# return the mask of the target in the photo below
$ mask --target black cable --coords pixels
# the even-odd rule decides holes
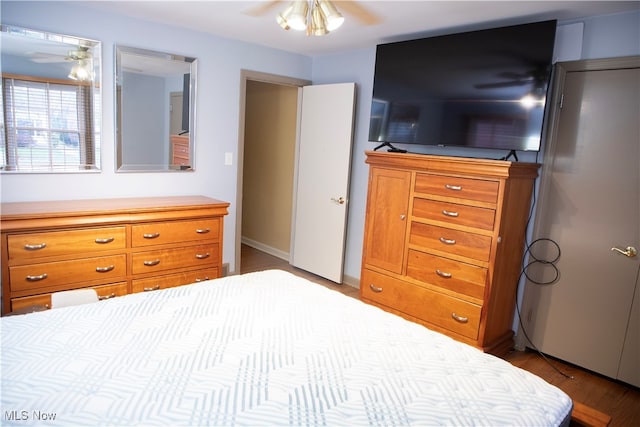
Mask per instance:
[[[539,238],[530,243],[527,242],[527,233],[534,213],[537,200],[535,186],[534,186],[532,197],[532,202],[525,229],[525,236],[526,248],[523,254],[522,263],[523,267],[517,281],[519,284],[523,276],[532,283],[540,286],[551,285],[557,282],[560,273],[556,264],[559,260],[561,256],[561,249],[557,242],[549,238]],[[574,377],[562,371],[551,362],[546,355],[542,353],[530,338],[523,323],[521,314],[516,295],[516,309],[521,330],[528,342],[530,347],[539,354],[550,367],[563,376],[570,379],[574,379]],[[534,264],[543,264],[552,268],[555,274],[551,280],[541,281],[533,280],[526,271]],[[536,257],[532,252],[532,247],[541,242],[550,242],[557,248],[557,254],[554,258],[549,260]],[[525,261],[528,255],[533,260],[525,265]]]
[[[559,259],[561,255],[559,245],[553,240],[546,238],[542,238],[536,240],[527,246],[525,253],[529,253],[534,260],[524,266],[519,277],[518,282],[519,283],[523,275],[534,284],[539,285],[547,285],[555,283],[559,275],[559,270],[555,264]],[[552,266],[555,270],[556,274],[553,280],[542,282],[531,280],[529,276],[526,273],[526,269],[530,266],[537,263],[541,263]],[[558,249],[558,255],[552,260],[541,260],[530,254],[530,250],[533,245],[541,241],[548,241],[553,243]],[[516,304],[516,309],[521,330],[532,349],[538,353],[547,363],[552,368],[557,372],[567,378],[574,379],[574,377],[562,371],[551,362],[544,353],[541,352],[529,336],[523,323],[521,313],[518,304]]]

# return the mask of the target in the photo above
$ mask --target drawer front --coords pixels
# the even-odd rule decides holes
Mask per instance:
[[[476,179],[424,174],[416,174],[415,192],[423,193],[455,198],[491,203],[497,203],[498,198],[499,184],[497,181],[493,181]]]
[[[173,159],[173,163],[174,165],[185,166],[189,166],[190,164],[189,158],[187,157],[176,155],[174,153]]]
[[[132,227],[132,247],[139,247],[186,242],[194,242],[208,240],[216,240],[220,238],[219,234],[220,218],[212,218],[207,219],[180,221],[149,223],[134,225]]]
[[[365,269],[363,273],[361,284],[361,296],[376,302],[393,308],[399,311],[472,339],[477,339],[479,329],[481,310],[481,306],[465,301],[397,280]]]
[[[126,254],[97,257],[65,261],[33,264],[29,265],[9,267],[10,285],[12,291],[34,290],[54,286],[81,282],[98,281],[111,282],[126,276]]]
[[[109,227],[105,228],[97,228],[38,233],[18,234],[12,234],[7,237],[9,260],[24,259],[35,259],[43,257],[73,254],[83,254],[111,250],[124,249],[126,245],[126,232],[125,227]]]
[[[470,227],[486,230],[493,230],[495,219],[495,209],[490,209],[470,206],[415,198],[412,212],[413,216],[422,219],[442,222],[454,225]]]
[[[442,253],[453,254],[484,262],[488,262],[490,254],[491,244],[491,237],[452,229],[413,222],[411,226],[410,244],[422,247],[427,250],[431,249]]]
[[[219,246],[216,244],[201,245],[142,252],[132,254],[132,272],[134,275],[174,269],[187,268],[208,268],[217,266]]]
[[[35,306],[43,306],[49,308],[51,307],[51,296],[50,292],[45,294],[36,295],[27,297],[13,298],[11,301],[11,310],[15,311]],[[97,291],[99,301],[102,300],[113,298],[117,296],[122,296],[127,294],[127,282],[120,282],[118,283],[91,287]]]
[[[173,150],[173,163],[181,165],[189,165],[189,151],[188,144],[182,144],[174,143]]]
[[[469,264],[440,257],[413,250],[410,250],[408,259],[407,276],[434,285],[459,293],[478,299],[483,299],[487,274],[487,269]]]
[[[219,273],[217,268],[199,270],[167,275],[144,279],[136,279],[132,281],[132,290],[134,293],[139,292],[146,292],[190,284],[219,277]]]
[[[128,294],[128,288],[126,282],[113,284],[91,287],[96,290],[100,301],[109,299],[121,296]]]
[[[33,311],[28,309],[38,306],[45,307],[48,309],[51,307],[51,294],[47,293],[33,296],[17,298],[11,298],[11,312],[15,312],[20,310]]]

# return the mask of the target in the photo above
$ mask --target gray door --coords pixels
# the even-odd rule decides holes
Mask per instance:
[[[552,285],[527,285],[524,312],[525,328],[534,345],[543,352],[613,378],[618,378],[622,359],[621,379],[631,383],[639,380],[624,372],[640,372],[639,359],[629,362],[630,354],[638,354],[638,328],[630,324],[634,292],[638,292],[639,256],[633,256],[633,248],[640,248],[640,76],[639,61],[636,57],[622,68],[616,68],[621,64],[602,62],[596,67],[575,65],[564,73],[562,108],[556,112],[555,128],[546,153],[535,232],[536,238],[549,238],[559,245],[560,257],[555,264],[559,273],[558,280]],[[559,254],[554,244],[545,241],[532,246],[532,251],[540,260],[553,260]],[[552,278],[555,273],[551,265],[539,264],[531,268],[530,275],[540,282]]]

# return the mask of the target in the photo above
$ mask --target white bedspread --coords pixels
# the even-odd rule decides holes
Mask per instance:
[[[1,319],[2,347],[1,425],[249,425],[469,425],[552,426],[567,421],[573,404],[567,395],[539,378],[504,361],[381,310],[282,271],[274,270],[227,278],[148,293],[139,293],[96,303]]]

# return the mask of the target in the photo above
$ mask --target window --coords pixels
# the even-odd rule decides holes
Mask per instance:
[[[95,125],[92,121],[93,111],[99,103],[93,99],[92,91],[89,85],[39,78],[32,78],[24,76],[5,76],[2,80],[2,96],[1,103],[3,114],[0,120],[0,130],[3,143],[0,148],[2,170],[13,171],[72,171],[93,169],[97,162],[96,155],[99,142],[95,140]]]
[[[514,146],[513,139],[519,139],[523,132],[526,122],[524,118],[517,116],[511,116],[507,115],[501,116],[495,116],[488,115],[484,116],[473,116],[469,119],[468,146],[486,147],[491,146],[497,148],[508,148]]]

